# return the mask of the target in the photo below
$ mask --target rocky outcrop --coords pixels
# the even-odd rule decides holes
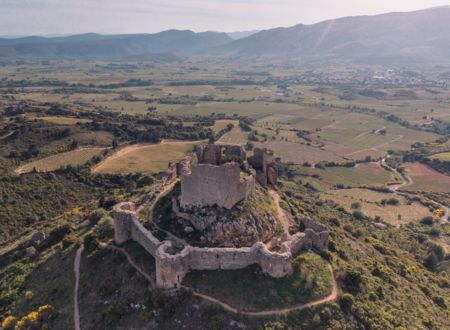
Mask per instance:
[[[264,189],[257,187],[255,192],[244,201],[231,210],[224,209],[213,207],[192,207],[186,208],[181,212],[176,198],[174,197],[172,201],[172,209],[174,221],[183,229],[177,230],[188,234],[188,239],[191,244],[198,246],[237,247],[248,247],[260,241],[265,242],[270,240],[276,233],[278,220],[273,216],[275,208],[272,198],[268,195]]]

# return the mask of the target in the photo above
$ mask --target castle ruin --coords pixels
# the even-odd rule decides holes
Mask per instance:
[[[121,244],[131,240],[136,241],[154,257],[156,262],[156,283],[159,288],[170,289],[179,287],[187,273],[192,270],[228,270],[241,269],[253,264],[258,264],[264,273],[276,278],[282,278],[292,271],[291,263],[293,255],[306,248],[326,249],[328,245],[329,233],[326,227],[317,223],[310,219],[302,219],[305,230],[294,235],[284,234],[278,245],[278,250],[270,250],[268,245],[259,240],[240,247],[195,247],[183,241],[182,246],[177,246],[177,241],[168,240],[160,241],[139,222],[134,203],[120,203],[114,207],[115,243]],[[268,161],[267,149],[254,149],[253,156],[248,157],[242,147],[229,145],[208,145],[197,146],[195,152],[189,154],[179,163],[171,163],[165,177],[166,182],[179,177],[181,182],[180,208],[187,210],[191,209],[218,206],[225,209],[232,209],[235,205],[255,192],[257,182],[264,186],[277,183],[277,172],[274,164]],[[181,216],[188,218],[192,216],[179,211],[175,196],[172,202],[173,210]],[[244,223],[242,230],[246,231]]]
[[[169,240],[160,241],[139,222],[134,203],[120,203],[114,207],[115,235],[115,243],[120,244],[133,239],[155,258],[156,264],[156,282],[158,287],[164,289],[171,289],[179,287],[188,272],[194,270],[232,270],[241,269],[254,264],[258,264],[264,273],[276,278],[281,278],[291,273],[292,269],[291,263],[293,255],[306,248],[326,249],[328,245],[329,233],[326,227],[308,219],[302,220],[306,228],[304,232],[300,232],[290,237],[283,243],[278,251],[270,251],[264,243],[259,242],[250,247],[236,248],[202,248],[185,245],[181,251],[176,249],[173,242]]]

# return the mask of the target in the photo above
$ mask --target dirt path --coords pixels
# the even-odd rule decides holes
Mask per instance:
[[[11,136],[17,131],[15,130],[14,130],[10,132],[5,135],[0,137],[0,140],[2,140],[6,139]]]
[[[269,194],[273,199],[276,206],[278,215],[283,226],[284,232],[285,233],[289,236],[290,236],[289,229],[293,224],[290,217],[287,215],[285,210],[280,206],[280,197],[279,193],[273,190],[269,190]]]
[[[109,245],[105,243],[100,243],[100,245],[104,248],[106,248],[117,251],[123,254],[126,258],[129,264],[149,282],[151,288],[155,288],[156,287],[154,279],[137,265],[133,260],[129,253],[124,249],[111,245]]]
[[[267,310],[256,312],[249,312],[238,309],[231,306],[217,299],[210,296],[199,293],[192,290],[191,288],[185,287],[183,288],[190,290],[193,295],[220,306],[229,312],[248,316],[259,317],[277,316],[284,315],[296,311],[300,311],[307,308],[324,304],[333,301],[337,298],[338,292],[338,288],[337,283],[335,279],[334,272],[331,265],[329,263],[328,268],[332,275],[333,285],[331,294],[325,297],[306,303],[284,308]]]
[[[74,296],[74,326],[75,330],[81,330],[80,323],[80,317],[78,299],[79,282],[80,274],[80,266],[82,253],[84,249],[84,245],[81,245],[79,249],[77,250],[74,262],[75,281]]]

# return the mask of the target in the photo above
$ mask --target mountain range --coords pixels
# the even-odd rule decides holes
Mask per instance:
[[[450,7],[441,7],[412,12],[380,14],[382,15],[349,17],[325,21],[310,25],[301,24],[286,28],[278,28],[245,34],[230,34],[214,32],[195,33],[191,31],[170,30],[154,34],[112,35],[87,34],[53,38],[35,37],[28,37],[13,39],[0,39],[0,57],[92,58],[116,59],[145,56],[149,54],[174,53],[186,56],[197,54],[226,55],[234,57],[277,57],[296,58],[306,60],[332,60],[384,64],[408,64],[445,63],[450,62]]]

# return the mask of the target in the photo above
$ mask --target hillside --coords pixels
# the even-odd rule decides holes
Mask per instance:
[[[102,58],[119,59],[132,56],[141,56],[147,54],[156,54],[174,52],[178,52],[184,54],[189,54],[200,51],[207,48],[219,46],[231,41],[231,38],[224,33],[205,32],[201,33],[195,33],[191,31],[169,30],[154,34],[116,35],[111,35],[87,34],[64,37],[47,38],[41,37],[27,37],[15,39],[0,39],[0,57],[37,57],[60,58]]]
[[[419,11],[404,13],[391,13],[374,16],[367,16],[349,17],[326,21],[311,25],[304,25],[300,24],[289,28],[279,28],[263,31],[243,39],[237,40],[220,48],[220,52],[226,51],[234,55],[255,56],[295,56],[305,59],[329,58],[343,60],[353,60],[380,64],[426,62],[448,62],[450,58],[450,8],[442,7]]]

